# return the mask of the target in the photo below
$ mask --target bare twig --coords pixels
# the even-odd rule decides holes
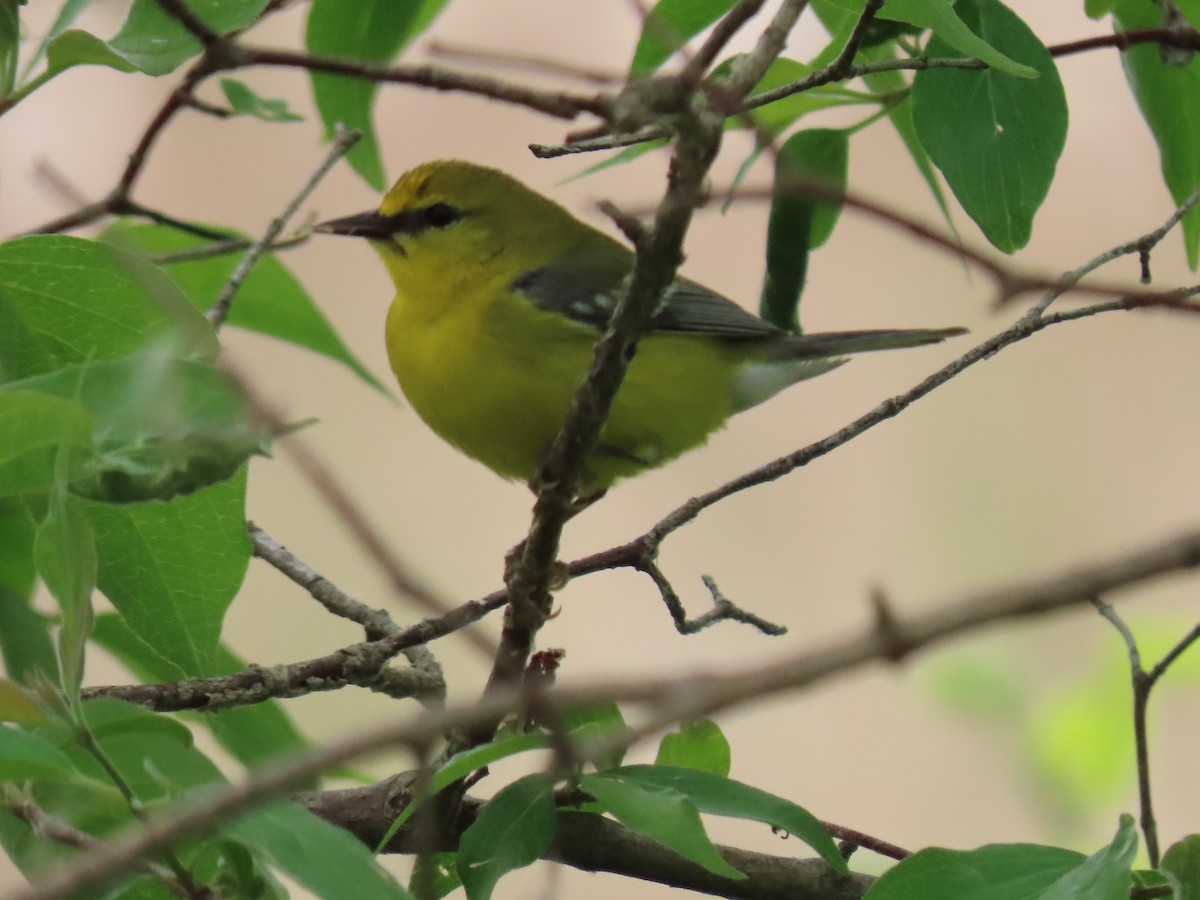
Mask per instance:
[[[1160,851],[1152,799],[1149,758],[1147,716],[1148,703],[1152,689],[1170,665],[1200,637],[1200,624],[1193,627],[1151,671],[1144,670],[1137,641],[1131,630],[1114,608],[1098,596],[1091,600],[1098,612],[1115,627],[1126,647],[1131,675],[1133,702],[1132,716],[1135,745],[1140,815],[1139,819],[1143,834],[1150,867],[1157,868],[1160,862]]]
[[[339,160],[361,139],[361,132],[339,129],[332,146],[323,161],[279,215],[273,219],[259,239],[252,244],[225,283],[206,315],[213,327],[219,330],[226,320],[237,292],[256,264],[283,230],[286,224],[333,166]]]

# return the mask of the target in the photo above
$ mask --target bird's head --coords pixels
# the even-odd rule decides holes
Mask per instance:
[[[369,238],[399,285],[410,270],[453,272],[478,269],[482,265],[497,274],[522,272],[540,261],[529,256],[569,240],[572,233],[585,227],[560,206],[529,189],[505,173],[462,161],[431,161],[404,173],[386,194],[378,210],[321,223],[315,229],[320,232]]]

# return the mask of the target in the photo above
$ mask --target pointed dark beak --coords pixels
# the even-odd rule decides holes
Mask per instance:
[[[315,226],[313,230],[317,232],[379,240],[390,240],[398,230],[396,219],[382,215],[376,211],[370,211],[324,222]]]

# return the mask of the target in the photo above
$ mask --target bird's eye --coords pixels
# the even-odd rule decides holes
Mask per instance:
[[[461,218],[461,212],[451,205],[439,202],[428,207],[424,213],[424,217],[429,226],[436,228],[444,228]]]

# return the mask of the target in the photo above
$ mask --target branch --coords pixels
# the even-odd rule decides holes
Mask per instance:
[[[408,747],[419,753],[451,729],[480,727],[511,713],[550,708],[563,712],[614,700],[651,705],[641,725],[613,743],[626,746],[674,722],[693,719],[804,688],[874,661],[898,659],[948,638],[976,630],[985,625],[1047,614],[1166,575],[1200,567],[1200,529],[1134,551],[1120,558],[1084,567],[1063,575],[970,596],[909,617],[895,617],[885,635],[874,629],[763,666],[720,672],[691,672],[675,678],[616,680],[543,693],[528,687],[499,686],[470,706],[425,711],[404,723],[394,722],[266,769],[259,769],[239,784],[183,802],[176,810],[61,867],[9,900],[60,900],[86,887],[92,891],[161,849],[198,834],[299,787],[324,771],[389,748]],[[588,752],[605,749],[594,745]]]

